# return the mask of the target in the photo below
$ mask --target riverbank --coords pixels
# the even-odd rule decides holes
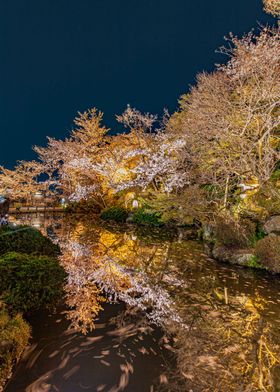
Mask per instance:
[[[232,222],[220,221],[211,225],[204,225],[199,233],[209,255],[218,261],[235,265],[257,269],[262,269],[274,274],[280,274],[280,215],[274,215],[265,220],[260,224],[250,220],[246,220],[243,226],[236,225],[234,221]]]

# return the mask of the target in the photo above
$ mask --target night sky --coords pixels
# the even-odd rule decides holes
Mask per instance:
[[[127,104],[152,113],[161,113],[165,106],[171,112],[176,109],[179,96],[188,90],[189,85],[194,83],[196,73],[213,69],[214,64],[226,60],[214,51],[223,44],[223,37],[231,31],[239,36],[260,24],[272,23],[273,19],[263,13],[261,0],[53,0],[0,0],[0,46],[1,50],[0,73],[0,163],[12,168],[17,160],[33,159],[32,144],[45,145],[47,135],[63,139],[72,126],[72,121],[78,111],[83,111],[94,106],[105,112],[105,125],[116,130],[114,115],[122,112]]]

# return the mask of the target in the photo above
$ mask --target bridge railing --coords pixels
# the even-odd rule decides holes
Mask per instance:
[[[18,213],[37,212],[41,212],[64,211],[63,207],[59,206],[43,206],[37,205],[39,206],[26,206],[10,207],[9,212],[9,213],[13,214],[14,213]]]

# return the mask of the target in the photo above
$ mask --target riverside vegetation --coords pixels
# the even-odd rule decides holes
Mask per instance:
[[[230,58],[227,63],[219,66],[210,74],[205,73],[198,75],[196,85],[180,98],[178,110],[172,114],[165,112],[161,119],[148,113],[144,114],[129,106],[116,120],[124,126],[124,133],[112,136],[102,124],[103,114],[94,108],[80,114],[74,121],[75,127],[68,137],[63,140],[48,139],[47,147],[35,147],[39,160],[29,162],[20,161],[13,171],[1,166],[0,179],[0,192],[14,201],[29,200],[34,192],[40,192],[58,202],[63,196],[67,212],[98,213],[103,220],[160,227],[167,230],[171,227],[193,227],[203,241],[206,249],[214,258],[221,261],[280,273],[280,49],[279,24],[274,27],[263,27],[256,35],[250,33],[240,39],[231,35],[229,44],[220,50]],[[3,227],[0,231],[0,270],[2,278],[0,285],[1,304],[0,313],[0,386],[10,376],[12,366],[20,356],[30,336],[30,329],[24,318],[24,314],[42,307],[54,306],[62,297],[65,273],[58,260],[59,249],[36,230],[24,227]],[[79,293],[81,297],[77,303],[84,312],[86,321],[91,320],[81,301],[86,293],[96,314],[100,311],[103,298],[100,288],[93,282],[88,282]],[[117,289],[129,290],[130,279],[123,269],[115,267],[114,283]],[[79,307],[75,308],[73,301],[74,283],[65,294],[73,310],[72,321],[80,326]],[[280,11],[279,0],[265,0],[265,9],[278,18]],[[250,313],[255,338],[263,327],[261,319],[256,313]],[[267,371],[258,376],[258,384],[271,386],[271,377]],[[266,369],[278,363],[266,345]],[[251,365],[238,373],[251,377],[256,373],[256,362]],[[215,333],[209,324],[204,331],[206,340],[211,338],[215,343]],[[186,366],[182,370],[191,385],[191,369]],[[62,265],[67,268],[67,250],[63,249]],[[75,256],[83,255],[82,248],[77,245]],[[137,287],[137,291],[146,284],[142,280]],[[181,349],[180,356],[187,357],[186,350]],[[219,336],[227,336],[222,327]],[[109,261],[105,259],[97,260],[98,264]],[[185,339],[181,330],[178,338]]]

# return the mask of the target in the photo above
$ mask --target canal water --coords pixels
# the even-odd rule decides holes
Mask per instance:
[[[143,228],[110,226],[99,222],[95,218],[37,215],[31,214],[19,216],[16,223],[28,223],[40,229],[61,247],[62,254],[60,260],[68,274],[65,303],[52,314],[41,312],[30,317],[33,333],[32,341],[6,388],[6,392],[32,392],[129,391],[133,392],[176,391],[207,391],[228,392],[280,391],[280,278],[264,272],[246,269],[215,262],[205,254],[202,244],[192,239],[183,240],[181,235]]]

